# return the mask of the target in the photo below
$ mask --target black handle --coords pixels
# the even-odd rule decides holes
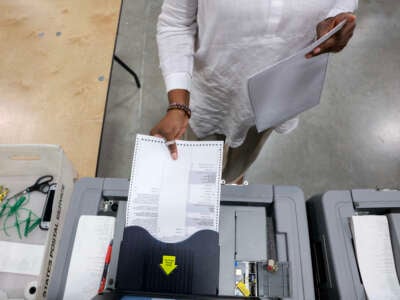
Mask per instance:
[[[45,175],[43,176],[38,178],[36,182],[31,186],[26,189],[26,192],[39,191],[43,193],[47,193],[49,189],[50,185],[50,182],[55,178],[51,175]]]

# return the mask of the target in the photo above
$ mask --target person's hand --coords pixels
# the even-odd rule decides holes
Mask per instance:
[[[319,38],[326,34],[342,21],[347,20],[342,29],[335,34],[333,36],[317,47],[311,52],[306,55],[306,58],[310,58],[324,53],[331,52],[338,52],[342,50],[347,44],[353,35],[354,30],[356,26],[356,16],[351,13],[341,13],[334,17],[328,18],[324,20],[317,25],[317,38]]]
[[[167,113],[156,126],[152,129],[150,133],[151,135],[163,138],[168,142],[172,142],[168,146],[172,159],[176,160],[178,156],[177,147],[174,141],[182,136],[185,132],[188,125],[188,121],[189,119],[185,112],[181,110],[174,109],[167,112]]]

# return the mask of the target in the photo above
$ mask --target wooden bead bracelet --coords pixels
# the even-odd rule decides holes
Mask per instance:
[[[188,105],[177,103],[172,103],[168,105],[167,112],[175,109],[184,111],[187,117],[190,119],[191,115],[191,110]]]

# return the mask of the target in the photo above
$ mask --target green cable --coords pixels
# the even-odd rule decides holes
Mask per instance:
[[[41,218],[37,218],[29,228],[28,230],[28,234],[34,230],[40,223],[41,222]]]
[[[30,214],[36,218],[39,218],[39,216],[37,216],[34,212],[29,209],[25,208],[21,207],[23,208],[20,208],[20,211],[25,211],[29,213],[32,213]]]
[[[11,199],[7,199],[7,201],[1,205],[0,214],[0,218],[2,217],[4,212],[8,206],[8,204],[10,200]]]
[[[18,235],[21,240],[22,238],[20,228],[18,220],[17,214],[15,214],[15,226],[17,229]]]
[[[24,236],[27,237],[28,233],[28,229],[30,225],[31,217],[32,213],[30,210],[29,213],[28,217],[25,221],[25,225]]]
[[[24,202],[25,202],[26,198],[26,197],[23,196],[19,198],[13,206],[11,206],[9,211],[8,216],[11,216],[16,213]]]
[[[8,229],[12,228],[16,228],[19,238],[22,239],[21,230],[21,225],[25,224],[24,233],[24,237],[26,237],[41,223],[41,218],[36,215],[33,211],[22,206],[28,204],[30,199],[30,195],[28,192],[27,197],[21,196],[13,205],[9,205],[10,199],[15,199],[14,197],[7,199],[7,201],[0,206],[0,220],[6,214],[6,218],[4,219],[2,229],[5,234],[9,237]],[[24,211],[28,213],[28,217],[23,221],[19,221],[21,211]],[[7,226],[9,218],[13,215],[15,215],[15,224]],[[32,224],[32,215],[36,219]],[[10,210],[5,214],[7,209]]]

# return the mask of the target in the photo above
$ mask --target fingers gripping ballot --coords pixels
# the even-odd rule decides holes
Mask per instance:
[[[334,17],[329,18],[321,22],[317,26],[317,38],[319,38],[326,34],[341,22],[346,20],[346,22],[341,30],[340,30],[330,38],[323,43],[317,47],[313,49],[313,51],[307,54],[306,57],[309,58],[325,53],[332,52],[338,52],[342,50],[347,44],[353,35],[354,30],[356,26],[356,16],[351,13],[342,13]]]
[[[182,137],[188,125],[188,118],[183,111],[174,110],[168,112],[160,122],[152,129],[150,133],[151,135],[165,139],[166,144],[171,154],[172,159],[176,160],[178,157],[178,150],[175,141],[176,140]]]
[[[177,158],[177,147],[175,139],[173,140],[168,140],[166,141],[166,145],[169,149],[171,154],[171,156],[175,161]]]

